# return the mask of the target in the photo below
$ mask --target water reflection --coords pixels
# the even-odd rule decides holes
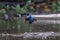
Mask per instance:
[[[59,40],[60,38],[60,33],[54,32],[33,32],[27,33],[29,32],[26,32],[22,34],[7,34],[9,33],[5,34],[4,33],[0,34],[0,39],[3,40],[34,40],[32,39],[37,40],[57,40],[58,39]]]

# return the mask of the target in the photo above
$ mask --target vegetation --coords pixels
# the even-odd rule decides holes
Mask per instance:
[[[57,2],[53,2],[52,6],[52,10],[53,12],[57,12],[60,11],[60,0],[55,1]]]

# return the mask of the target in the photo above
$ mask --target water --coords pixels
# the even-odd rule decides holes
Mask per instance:
[[[26,32],[22,34],[7,34],[9,33],[3,34],[5,33],[0,34],[0,39],[3,40],[34,40],[32,39],[37,40],[57,40],[58,39],[59,40],[60,38],[60,33],[56,32]]]
[[[49,25],[45,24],[43,25],[43,24],[36,24],[34,25],[34,24],[30,24],[28,28],[29,28],[27,32],[24,31],[24,29],[22,30],[23,31],[23,33],[20,32],[20,33],[19,32],[18,33],[16,31],[19,31],[14,29],[10,29],[10,30],[8,30],[10,33],[8,33],[7,31],[4,31],[2,30],[2,34],[0,34],[0,40],[57,40],[57,39],[59,40],[60,39],[60,33],[57,33],[58,32],[58,29],[60,31],[59,28],[60,26],[58,25],[57,24],[53,25],[53,24],[49,24]],[[30,29],[30,27],[32,27],[32,29]],[[47,31],[47,32],[44,32],[44,31]],[[20,30],[21,30],[21,27]],[[6,33],[3,33],[6,32]],[[30,31],[30,30],[32,30]],[[40,31],[40,30],[42,30]],[[23,24],[24,25],[24,24]],[[15,25],[14,25],[15,26]],[[5,28],[5,27],[4,28]],[[7,28],[7,27],[6,27]],[[23,27],[22,28],[23,28]],[[30,29],[30,30],[29,30]],[[51,31],[51,32],[50,31]],[[1,32],[0,33],[1,33]]]

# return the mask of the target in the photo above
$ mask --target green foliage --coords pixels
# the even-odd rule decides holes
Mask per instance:
[[[19,4],[16,6],[16,10],[19,14],[21,10],[21,9],[20,5]]]
[[[31,2],[31,0],[29,0],[27,1],[25,6],[21,8],[19,4],[16,6],[16,11],[21,14],[28,13],[28,6]]]
[[[57,1],[57,5],[58,9],[57,11],[60,11],[60,1]]]
[[[6,7],[7,10],[10,10],[10,6],[8,4]]]
[[[55,12],[60,11],[60,1],[58,0],[57,2],[52,4],[52,11]]]
[[[53,3],[52,6],[52,11],[55,12],[57,11],[58,7],[56,3]]]
[[[26,13],[28,13],[28,7],[30,3],[31,5],[31,0],[29,0],[25,3],[27,4],[23,7],[23,12]]]
[[[0,4],[0,9],[4,7],[4,5],[2,4]]]
[[[18,13],[22,14],[27,12],[28,11],[27,6],[24,6],[22,9],[19,4],[18,6],[17,4],[16,9],[17,13]]]
[[[26,4],[31,4],[32,0],[28,0]]]

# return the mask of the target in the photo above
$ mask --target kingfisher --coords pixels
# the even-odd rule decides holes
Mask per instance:
[[[25,19],[27,22],[28,20],[31,25],[36,19],[34,18],[35,17],[29,14]]]

